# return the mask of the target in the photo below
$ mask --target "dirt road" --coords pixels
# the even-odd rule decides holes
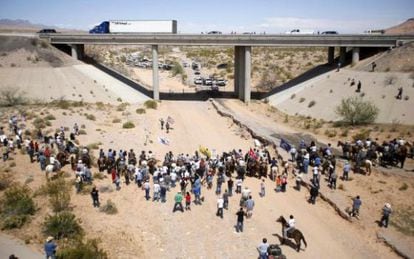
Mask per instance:
[[[0,235],[0,258],[9,258],[10,255],[13,254],[17,257],[23,259],[39,259],[44,258],[44,255],[34,250],[23,243],[23,242],[16,239],[10,236],[9,236],[2,233]]]
[[[297,220],[297,226],[305,235],[309,247],[299,253],[289,246],[283,246],[283,252],[290,258],[397,258],[392,251],[363,229],[340,218],[333,209],[322,201],[318,201],[316,205],[309,205],[306,200],[308,194],[304,189],[300,192],[293,190],[293,179],[290,179],[287,193],[277,193],[273,191],[274,184],[268,180],[266,181],[267,195],[263,198],[259,198],[259,181],[255,179],[247,179],[245,183],[251,189],[256,204],[253,217],[245,222],[245,232],[241,234],[235,233],[236,214],[240,197],[236,195],[231,198],[229,210],[224,212],[224,220],[215,216],[217,197],[213,190],[201,189],[206,202],[201,206],[192,205],[192,210],[184,213],[178,212],[172,214],[173,200],[176,189],[168,193],[166,203],[159,203],[145,200],[143,191],[134,185],[123,185],[121,190],[101,194],[101,201],[105,202],[109,198],[114,201],[120,212],[114,216],[104,215],[92,207],[90,196],[74,195],[73,202],[76,206],[75,213],[81,218],[84,225],[90,235],[101,238],[113,258],[145,258],[149,256],[157,258],[253,258],[258,255],[255,249],[263,237],[267,237],[270,243],[280,243],[276,235],[281,235],[281,226],[274,221],[281,215],[288,217],[291,213]],[[252,139],[243,139],[235,135],[236,127],[228,120],[221,117],[214,112],[209,102],[163,102],[157,112],[146,117],[147,126],[153,135],[164,134],[159,128],[158,116],[170,116],[175,119],[174,130],[168,135],[171,141],[169,146],[153,143],[146,147],[138,143],[137,151],[141,148],[152,149],[160,157],[167,151],[190,153],[201,144],[215,149],[219,152],[235,148],[246,149],[254,144]],[[127,147],[132,144],[124,136],[112,142],[118,147]],[[110,178],[95,182],[98,186],[111,184]],[[103,148],[109,148],[104,143]]]

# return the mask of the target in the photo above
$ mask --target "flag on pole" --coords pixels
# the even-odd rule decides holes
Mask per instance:
[[[169,145],[170,143],[168,139],[164,137],[158,137],[158,142],[165,145]]]

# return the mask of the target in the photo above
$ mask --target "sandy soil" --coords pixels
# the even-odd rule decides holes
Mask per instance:
[[[266,181],[267,195],[264,199],[259,197],[259,181],[255,179],[247,179],[244,185],[251,187],[256,204],[253,218],[245,221],[245,233],[235,234],[234,227],[239,198],[238,194],[230,199],[230,209],[224,213],[224,219],[215,217],[216,205],[216,196],[212,190],[201,190],[206,200],[202,206],[192,206],[192,212],[172,213],[174,190],[167,194],[167,203],[163,204],[145,201],[143,192],[134,185],[127,186],[123,183],[121,190],[108,193],[101,193],[101,201],[105,202],[108,198],[114,201],[119,211],[117,215],[106,215],[93,208],[89,195],[71,195],[74,212],[80,219],[89,237],[99,237],[102,241],[102,245],[108,252],[111,258],[145,258],[149,256],[161,258],[251,258],[257,255],[255,248],[263,237],[267,237],[271,243],[279,243],[276,234],[281,234],[280,226],[274,220],[280,215],[295,215],[298,222],[297,227],[302,230],[308,243],[308,247],[299,253],[287,246],[283,246],[284,253],[290,258],[395,258],[395,254],[382,244],[378,242],[370,230],[373,226],[362,227],[345,221],[337,216],[333,209],[325,203],[319,202],[313,207],[306,202],[307,191],[298,192],[293,190],[292,178],[286,194],[272,192],[275,183]],[[167,102],[163,101],[157,111],[148,110],[145,115],[132,114],[136,106],[127,107],[131,114],[127,118],[137,123],[137,128],[129,130],[122,130],[119,124],[111,124],[112,118],[126,116],[112,108],[94,112],[93,107],[74,108],[71,116],[64,116],[60,110],[40,109],[30,109],[37,113],[50,113],[56,115],[56,120],[52,121],[52,129],[61,126],[71,127],[76,120],[80,125],[84,124],[87,134],[79,137],[80,143],[102,142],[101,148],[133,148],[137,151],[144,149],[151,150],[160,158],[167,151],[190,153],[202,145],[220,152],[234,148],[246,149],[254,145],[252,138],[240,137],[240,130],[227,119],[220,117],[213,109],[209,102]],[[17,154],[15,160],[18,164],[15,170],[17,179],[25,181],[28,167],[35,180],[28,185],[35,189],[44,181],[38,168],[29,164],[28,159]],[[40,233],[41,217],[21,231],[35,242],[43,242],[41,235],[32,233]],[[170,116],[175,120],[172,131],[168,135],[160,130],[158,118]],[[168,147],[157,142],[156,136],[166,136],[171,140]],[[94,113],[99,121],[90,121],[79,114]],[[111,185],[110,178],[94,181],[97,186]],[[50,211],[44,206],[39,215],[44,215]],[[150,137],[145,146],[146,134]],[[43,200],[38,200],[39,204],[44,204]]]
[[[338,118],[334,107],[340,104],[341,100],[347,97],[364,95],[363,98],[373,102],[379,109],[379,114],[376,122],[385,123],[393,123],[411,124],[414,120],[414,114],[410,108],[413,102],[414,90],[413,85],[414,81],[409,73],[400,73],[396,72],[388,73],[375,73],[346,69],[342,69],[339,72],[333,71],[319,76],[268,98],[271,104],[282,111],[291,115],[297,114],[330,121],[334,121]],[[398,101],[395,97],[399,87],[403,87],[403,99]],[[360,80],[362,82],[361,93],[356,93],[356,86]],[[351,79],[355,79],[355,85],[350,87]],[[308,107],[311,101],[315,102],[314,106]],[[333,107],[328,109],[326,107]]]

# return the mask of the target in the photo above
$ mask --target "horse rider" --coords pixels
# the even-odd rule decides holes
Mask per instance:
[[[289,219],[286,226],[285,227],[283,235],[283,236],[286,240],[288,232],[292,231],[293,229],[294,231],[296,221],[295,220],[293,216],[294,215],[290,215]]]

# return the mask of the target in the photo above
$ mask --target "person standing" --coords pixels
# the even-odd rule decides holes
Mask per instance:
[[[157,201],[158,202],[160,198],[160,192],[161,188],[159,183],[156,181],[153,185],[153,201]]]
[[[150,199],[150,184],[148,180],[146,180],[143,186],[143,187],[145,191],[145,197],[147,201]]]
[[[243,209],[243,207],[240,207],[240,210],[236,213],[237,217],[236,230],[236,232],[243,232],[243,229],[244,217],[248,215],[246,213]]]
[[[55,259],[56,257],[56,252],[57,246],[55,242],[53,242],[54,237],[50,236],[46,239],[46,241],[44,245],[44,250],[46,255],[46,259]]]
[[[318,188],[316,187],[318,186],[312,185],[311,184],[310,194],[310,198],[309,202],[313,204],[315,204],[317,196],[318,196],[319,192]]]
[[[357,196],[355,196],[357,197],[353,199],[353,203],[352,207],[351,216],[359,216],[359,211],[360,207],[362,204],[362,202],[359,195]]]
[[[230,197],[232,196],[232,192],[234,183],[231,177],[230,177],[227,182],[228,188],[228,196]]]
[[[158,121],[160,121],[161,129],[162,131],[164,128],[164,119],[162,118]]]
[[[241,178],[237,178],[236,181],[236,193],[241,193],[242,185],[243,180]]]
[[[191,196],[189,192],[187,192],[185,198],[185,210],[191,210],[190,206],[191,204]]]
[[[386,202],[382,210],[382,217],[380,221],[381,228],[382,227],[388,228],[389,217],[392,212],[392,209],[390,204]]]
[[[97,186],[93,186],[93,188],[91,192],[91,196],[93,201],[93,205],[94,207],[98,207],[100,206],[99,197],[99,192],[96,187]]]
[[[183,197],[181,192],[177,192],[177,193],[174,198],[175,202],[173,210],[173,214],[178,208],[181,212],[185,212],[184,211],[182,204]]]
[[[267,244],[267,240],[268,239],[264,238],[263,237],[262,242],[257,248],[257,249],[259,253],[259,259],[267,259],[268,257],[268,251],[267,253],[269,246],[268,242]]]
[[[349,162],[347,161],[346,161],[343,169],[343,173],[342,180],[347,181],[348,181],[349,177],[349,173],[351,169],[351,166]]]
[[[227,190],[225,190],[225,192],[223,194],[223,199],[224,203],[223,205],[224,209],[228,210],[226,209],[228,209],[229,199],[229,194]]]
[[[374,72],[376,67],[377,66],[375,62],[372,62],[371,65],[371,72]]]
[[[337,65],[337,70],[335,71],[339,72],[341,67],[341,62],[338,62]]]
[[[336,189],[336,185],[337,177],[335,170],[333,170],[332,174],[330,176],[329,180],[330,184],[330,188],[332,189]]]
[[[170,125],[168,121],[167,121],[165,126],[166,128],[166,133],[169,133],[170,127]]]
[[[220,196],[217,201],[217,211],[216,216],[221,216],[219,217],[223,218],[223,211],[224,205],[224,201],[223,197]]]
[[[361,92],[361,88],[362,86],[361,81],[358,81],[356,92],[359,92],[357,93]]]
[[[398,93],[396,97],[396,99],[400,99],[401,100],[402,99],[403,89],[401,86],[399,89],[398,87]]]
[[[253,210],[255,204],[253,198],[252,200],[252,196],[248,196],[250,197],[246,200],[245,205],[246,206],[247,218],[250,218],[252,216]]]

